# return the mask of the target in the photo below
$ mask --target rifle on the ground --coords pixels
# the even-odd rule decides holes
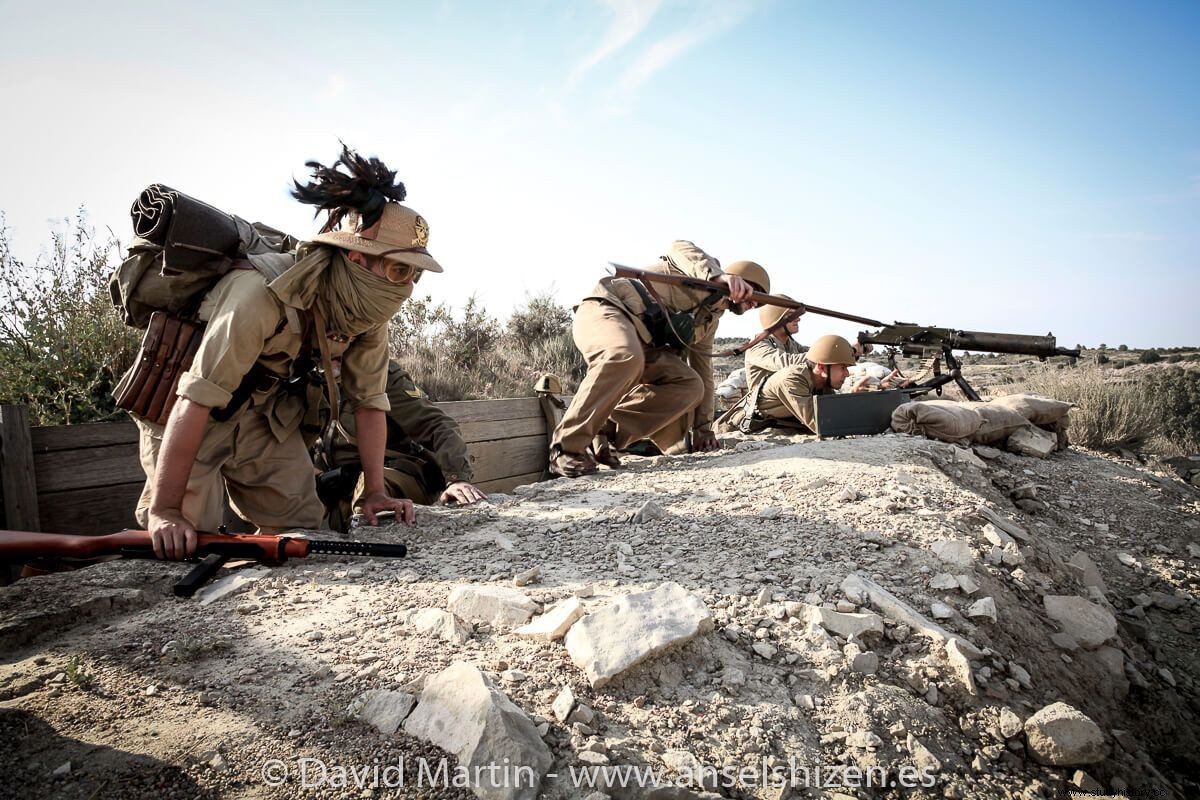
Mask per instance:
[[[1079,351],[1057,347],[1053,334],[1038,336],[970,331],[931,327],[899,322],[889,325],[880,325],[878,330],[860,332],[857,340],[864,345],[879,345],[887,348],[889,367],[897,369],[895,358],[897,352],[925,359],[918,374],[911,379],[917,382],[916,389],[936,389],[940,395],[942,386],[953,380],[970,400],[979,401],[980,397],[962,376],[960,364],[953,355],[952,350],[1004,353],[1035,356],[1043,361],[1052,356],[1068,356],[1074,359],[1079,357]],[[947,373],[940,372],[943,359],[948,369]],[[923,383],[919,382],[929,375],[933,376]]]
[[[722,357],[742,354],[756,344],[769,336],[778,328],[805,313],[815,314],[876,327],[885,326],[882,321],[807,304],[786,297],[755,291],[749,297],[760,305],[768,305],[791,309],[796,312],[783,318],[769,329],[762,332],[750,341],[731,350],[715,354]],[[720,295],[729,295],[728,287],[718,282],[670,273],[662,273],[625,266],[610,262],[611,272],[614,277],[638,280],[642,282],[660,283],[707,291]]]
[[[216,533],[200,532],[197,537],[196,558],[200,561],[173,588],[177,596],[190,597],[230,559],[253,560],[269,566],[280,565],[290,558],[302,558],[318,554],[376,557],[405,557],[407,545],[334,540],[316,540],[293,536]],[[0,530],[0,562],[33,563],[43,559],[84,562],[110,557],[155,559],[149,531],[128,529],[112,534],[95,536]]]

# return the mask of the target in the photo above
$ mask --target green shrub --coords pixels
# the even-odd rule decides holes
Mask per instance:
[[[63,226],[52,233],[50,249],[29,266],[11,254],[8,232],[0,215],[0,403],[26,405],[38,425],[74,423],[120,418],[123,414],[116,409],[111,392],[136,353],[141,339],[137,331],[125,327],[109,301],[106,284],[120,246],[113,236],[99,237],[87,225],[85,214],[81,209],[74,219],[63,220]]]
[[[1170,455],[1187,455],[1200,453],[1200,371],[1172,367],[1150,372],[1143,380],[1142,384],[1148,396],[1152,399],[1159,426],[1155,450]]]
[[[1156,363],[1162,360],[1162,356],[1157,352],[1153,350],[1144,350],[1139,357],[1139,362],[1143,364],[1149,364]]]

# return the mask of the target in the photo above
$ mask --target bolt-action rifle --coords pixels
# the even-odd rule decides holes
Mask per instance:
[[[806,304],[786,297],[755,291],[749,297],[761,306],[769,305],[792,310],[778,322],[748,342],[731,350],[713,354],[722,357],[742,354],[780,328],[805,313],[816,314],[875,327],[885,326],[883,322],[874,319]],[[729,295],[729,288],[722,283],[671,273],[663,273],[634,268],[610,262],[610,273],[618,278],[634,279],[646,283],[657,283],[680,286],[685,288],[702,290],[725,296]]]
[[[280,565],[290,558],[302,558],[317,554],[376,557],[405,557],[407,545],[333,540],[316,540],[295,536],[258,535],[200,532],[197,538],[196,557],[199,561],[174,587],[175,596],[190,597],[230,559],[253,560],[269,566]],[[155,558],[149,531],[143,530],[125,530],[108,535],[94,536],[0,530],[0,562],[31,563],[46,559],[84,563],[108,557],[139,558]]]
[[[898,322],[890,325],[881,325],[878,330],[860,332],[857,340],[864,345],[879,345],[886,348],[890,368],[899,370],[894,359],[897,353],[924,358],[920,373],[911,378],[919,389],[934,389],[940,395],[942,386],[953,380],[970,400],[979,402],[980,396],[961,375],[961,366],[953,354],[952,350],[1003,353],[1035,356],[1043,361],[1052,356],[1068,356],[1076,360],[1080,351],[1057,347],[1054,335],[1037,336],[969,331],[931,327]],[[941,361],[944,361],[949,372],[941,373]]]

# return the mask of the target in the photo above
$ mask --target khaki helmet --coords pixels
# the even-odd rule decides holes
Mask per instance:
[[[853,367],[857,362],[853,347],[845,338],[835,335],[824,335],[815,340],[805,355],[808,361],[818,364],[840,364]]]
[[[550,373],[546,373],[541,375],[535,383],[534,389],[535,393],[539,393],[562,394],[562,388],[561,381],[558,376]]]
[[[765,305],[759,308],[759,318],[763,330],[767,330],[778,323],[783,317],[794,309],[771,305]],[[783,294],[777,296],[791,300],[790,296]]]
[[[744,260],[734,262],[724,269],[725,273],[739,276],[744,280],[756,285],[762,293],[770,293],[770,279],[766,270],[759,263]]]

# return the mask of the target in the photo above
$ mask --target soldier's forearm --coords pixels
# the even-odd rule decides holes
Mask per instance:
[[[357,436],[357,445],[364,478],[364,490],[366,494],[385,492],[383,473],[384,452],[386,447],[386,414],[379,409],[357,408],[354,413]]]
[[[190,474],[208,426],[211,409],[182,397],[172,410],[164,434],[155,469],[152,488],[151,512],[181,509]]]

